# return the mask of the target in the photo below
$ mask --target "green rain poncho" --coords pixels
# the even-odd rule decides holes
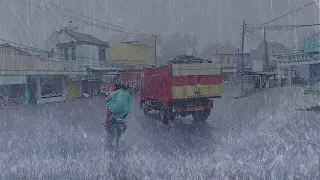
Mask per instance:
[[[107,109],[109,109],[114,117],[118,118],[119,117],[123,117],[129,113],[131,109],[130,100],[130,93],[122,89],[118,89],[120,90],[116,90],[113,95],[111,100],[106,104]]]

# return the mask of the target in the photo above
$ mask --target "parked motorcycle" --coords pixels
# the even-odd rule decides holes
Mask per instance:
[[[295,85],[306,85],[307,83],[304,78],[297,76],[296,76],[292,78],[292,84]]]

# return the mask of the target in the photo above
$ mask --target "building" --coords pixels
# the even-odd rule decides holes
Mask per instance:
[[[6,98],[6,103],[10,102],[15,103],[18,101],[23,102],[24,98],[24,90],[29,89],[31,94],[31,100],[27,103],[37,103],[39,104],[49,102],[62,101],[66,99],[79,98],[85,93],[92,95],[97,95],[101,93],[101,87],[108,83],[103,81],[102,77],[111,75],[109,74],[123,72],[123,81],[128,81],[133,87],[140,78],[144,67],[150,67],[154,65],[150,47],[136,42],[124,43],[120,43],[112,42],[110,47],[109,42],[105,42],[87,34],[76,32],[76,28],[66,28],[55,32],[44,42],[45,50],[25,49],[12,46],[9,44],[0,45],[0,98],[2,103]],[[17,90],[11,90],[12,88]]]
[[[210,60],[212,60],[214,62],[221,62],[222,74],[224,81],[234,81],[237,75],[237,71],[236,54],[239,54],[239,49],[235,47],[228,45],[226,45],[216,50],[215,54],[212,54]]]
[[[218,54],[232,54],[239,53],[240,51],[240,49],[233,46],[227,44],[227,45],[220,47],[222,48],[217,49],[215,53]]]
[[[250,55],[252,59],[252,63],[253,71],[257,72],[261,72],[266,70],[269,71],[275,71],[277,68],[277,63],[275,60],[271,60],[268,56],[273,55],[278,54],[276,55],[284,54],[288,54],[292,53],[292,51],[280,43],[274,42],[267,42],[267,58],[266,55],[265,51],[266,49],[266,45],[263,41],[263,43],[260,43],[258,47],[250,52]],[[266,59],[268,59],[268,64],[266,64]]]
[[[11,98],[17,97],[21,104],[24,100],[24,92],[27,87],[30,91],[30,101],[27,103],[37,103],[39,104],[48,102],[61,101],[67,98],[67,94],[66,81],[71,77],[81,74],[79,64],[68,64],[64,61],[51,58],[45,58],[40,55],[33,55],[25,51],[24,49],[12,46],[8,44],[0,45],[0,65],[1,63],[0,71],[1,83],[2,87],[7,86],[7,88],[2,88],[2,92],[6,91],[5,95],[2,97]],[[17,92],[12,90],[13,86],[20,91],[15,94],[8,94],[8,92],[13,93]]]
[[[136,42],[123,43],[115,42],[111,42],[109,43],[110,47],[108,54],[108,59],[113,62],[117,65],[123,65],[130,66],[133,68],[141,68],[145,67],[147,68],[151,67],[155,65],[154,58],[154,50],[151,46],[143,44],[140,43],[136,41]]]
[[[75,31],[78,28],[65,28],[55,32],[45,41],[45,49],[49,51],[49,57],[56,59],[62,60],[69,65],[79,65],[78,71],[84,74],[80,73],[73,77],[67,79],[67,89],[66,98],[74,98],[81,97],[81,93],[86,93],[90,95],[98,95],[100,87],[100,81],[101,77],[109,72],[109,67],[112,66],[110,62],[107,61],[107,51],[110,47],[108,42],[105,42],[87,34],[85,34]]]
[[[79,64],[80,68],[78,71],[85,72],[85,76],[79,76],[76,81],[72,82],[67,80],[67,97],[73,98],[74,97],[80,96],[81,92],[91,95],[97,95],[101,93],[101,88],[105,87],[107,82],[102,82],[102,77],[107,76],[110,72],[123,71],[134,73],[139,73],[141,74],[144,67],[150,67],[154,65],[152,49],[150,46],[141,44],[137,42],[106,42],[98,39],[90,35],[84,34],[76,31],[76,28],[66,28],[55,32],[46,40],[45,47],[50,53],[51,58],[63,60],[68,64]],[[82,91],[78,90],[82,88]]]
[[[306,53],[319,53],[320,51],[320,32],[318,32],[309,37],[304,40],[304,45],[303,52]],[[314,64],[310,64],[308,68],[309,72],[310,81],[313,82],[319,82],[320,80],[320,64],[318,63]]]
[[[252,59],[250,55],[250,53],[243,53],[243,69],[244,67],[243,71],[252,71],[253,69]],[[234,55],[236,56],[234,56],[238,72],[241,72],[242,68],[242,54],[240,53],[236,54]]]
[[[278,81],[282,81],[282,85],[285,84],[290,84],[292,75],[290,74],[294,74],[298,72],[298,69],[295,67],[283,67],[279,69],[278,68],[278,59],[277,59],[273,57],[280,56],[284,56],[289,54],[293,54],[292,50],[291,50],[283,45],[283,44],[275,42],[267,42],[267,47],[266,47],[266,43],[263,42],[259,44],[259,45],[255,50],[251,50],[250,54],[252,59],[253,71],[257,73],[268,74],[274,74],[278,75],[274,78],[278,79]],[[267,53],[266,55],[265,51],[267,48]]]
[[[116,42],[109,42],[110,47],[108,55],[109,55],[109,60],[115,63],[115,67],[122,69],[121,79],[129,84],[129,88],[139,88],[141,83],[143,74],[144,68],[150,68],[156,65],[154,58],[154,49],[150,45],[143,44],[137,41],[133,42],[124,42],[120,43]]]

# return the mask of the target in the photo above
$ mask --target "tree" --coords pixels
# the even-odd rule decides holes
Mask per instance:
[[[211,55],[216,53],[217,50],[222,47],[222,44],[217,42],[212,43],[212,41],[209,41],[206,45],[203,51],[202,55],[206,57],[206,58],[210,58]]]
[[[194,35],[190,43],[190,48],[192,48],[194,56],[195,54],[196,56],[197,52],[196,48],[198,44],[198,40],[197,36]]]

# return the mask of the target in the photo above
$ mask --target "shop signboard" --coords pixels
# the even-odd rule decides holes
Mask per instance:
[[[70,81],[75,82],[79,80],[80,79],[78,75],[69,75],[68,77]]]
[[[89,75],[88,77],[88,81],[100,81],[101,80],[101,76],[99,76]]]
[[[316,64],[320,63],[320,54],[297,54],[295,55],[278,56],[274,57],[276,58],[278,63],[276,64],[279,66],[291,66],[295,65],[312,64]]]
[[[100,84],[100,93],[105,94],[103,93],[108,93],[113,91],[113,84],[109,84],[111,83],[107,84]]]
[[[320,42],[319,40],[315,40],[305,39],[304,42],[304,52],[307,53],[320,52]]]
[[[5,85],[18,84],[22,84],[26,83],[26,76],[0,76],[0,85]]]

